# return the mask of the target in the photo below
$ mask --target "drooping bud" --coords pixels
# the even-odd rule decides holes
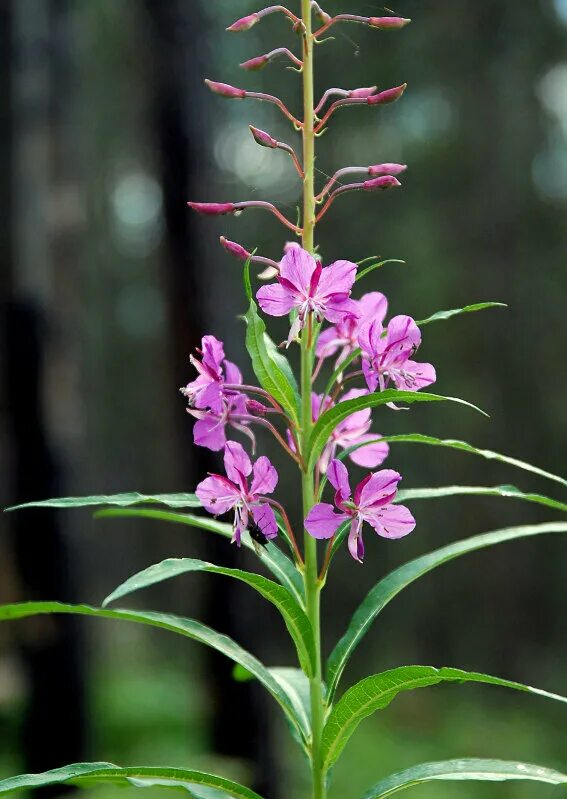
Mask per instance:
[[[258,71],[262,69],[266,66],[269,61],[268,55],[262,55],[250,59],[240,64],[240,67],[246,70],[251,71]]]
[[[373,87],[360,88],[349,91],[347,97],[355,99],[365,99],[369,97],[374,95],[378,90],[378,86],[371,86]]]
[[[368,105],[388,104],[397,101],[403,94],[407,86],[407,82],[402,85],[386,90],[374,95],[367,97],[367,101]]]
[[[401,183],[394,177],[390,175],[386,175],[372,179],[363,183],[363,188],[368,191],[379,190],[384,190],[395,187],[400,187]]]
[[[384,163],[382,164],[375,165],[368,167],[368,174],[372,177],[391,175],[396,175],[402,173],[407,169],[407,165],[391,163]]]
[[[403,28],[412,21],[410,19],[393,16],[385,17],[369,17],[369,25],[380,30],[398,30]]]
[[[321,8],[316,0],[312,0],[312,9],[315,15],[319,20],[323,24],[328,24],[332,19],[331,15],[326,12]]]
[[[255,141],[261,146],[273,149],[278,149],[278,141],[271,136],[267,133],[251,125],[249,125],[250,130]]]
[[[247,410],[251,413],[256,414],[261,416],[265,416],[269,409],[265,405],[258,401],[253,399],[247,399],[246,404]]]
[[[211,91],[222,96],[233,99],[242,99],[246,97],[246,91],[221,82],[212,81],[208,79],[205,79],[205,83]]]
[[[246,31],[250,29],[259,21],[261,17],[258,13],[254,13],[240,19],[236,21],[225,30],[232,32],[241,32]]]
[[[250,257],[251,257],[251,253],[246,250],[243,246],[235,242],[231,241],[227,239],[223,236],[220,237],[220,242],[224,249],[230,254],[237,258],[238,260],[245,261]]]
[[[237,209],[233,203],[212,203],[188,202],[187,205],[198,213],[205,215],[210,215],[214,216],[235,213]]]

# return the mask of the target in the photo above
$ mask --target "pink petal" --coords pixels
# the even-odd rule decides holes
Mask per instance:
[[[366,511],[384,504],[397,493],[397,486],[403,477],[397,472],[390,469],[385,469],[371,475],[370,479],[366,483],[362,489],[357,504]]]
[[[213,475],[200,482],[196,489],[196,494],[199,499],[207,511],[215,515],[224,514],[233,507],[238,501],[240,497],[240,493],[236,487],[231,485],[228,481],[217,475]]]
[[[381,509],[377,515],[373,519],[369,521],[379,535],[386,538],[395,539],[401,538],[409,534],[415,529],[416,523],[414,518],[409,509],[401,505],[387,505]]]
[[[211,381],[203,388],[196,393],[194,399],[194,406],[198,409],[210,409],[217,413],[222,413],[222,393],[219,382]]]
[[[224,456],[224,462],[226,473],[230,480],[234,482],[237,486],[241,486],[243,482],[243,478],[247,477],[252,471],[252,465],[250,459],[240,443],[232,441],[228,441],[225,447]]]
[[[362,370],[368,387],[371,392],[375,391],[378,385],[378,375],[372,366],[371,362],[363,358],[362,363]]]
[[[252,506],[251,510],[254,521],[266,538],[272,539],[278,536],[278,527],[274,511],[270,505],[264,503],[264,504]]]
[[[238,367],[232,362],[228,360],[224,360],[224,376],[225,374],[224,382],[231,384],[242,384],[242,375]]]
[[[421,342],[421,332],[413,319],[408,316],[400,315],[391,319],[388,325],[387,346],[389,356],[403,352],[409,352],[410,356],[413,351],[418,348]]]
[[[323,269],[321,275],[317,290],[317,296],[322,298],[335,294],[349,294],[355,281],[357,268],[356,264],[345,260],[339,260]],[[356,307],[355,315],[358,310]]]
[[[340,423],[335,430],[335,434],[337,438],[354,433],[361,435],[367,432],[371,417],[371,410],[369,407],[353,413]],[[344,394],[341,399],[341,403],[368,395],[367,389],[353,389]]]
[[[296,296],[278,283],[261,287],[257,292],[256,297],[261,308],[266,314],[277,317],[287,315],[296,304]]]
[[[261,456],[256,461],[253,468],[253,478],[250,491],[253,496],[272,493],[276,488],[278,481],[278,473],[266,456]]]
[[[356,518],[352,520],[351,528],[348,537],[348,548],[351,555],[354,559],[361,563],[363,562],[364,554],[364,544],[361,531],[362,525],[362,519]]]
[[[428,363],[419,363],[409,360],[404,363],[403,368],[404,374],[400,376],[394,375],[393,379],[396,385],[400,390],[415,391],[432,384],[436,381],[436,372],[434,367]]]
[[[280,263],[280,277],[289,282],[300,293],[307,295],[312,276],[317,267],[317,262],[308,252],[300,247],[294,247],[288,249]]]
[[[348,455],[352,461],[359,466],[367,468],[375,468],[383,463],[388,456],[389,452],[389,447],[387,443],[380,442],[361,447]],[[381,437],[380,434],[374,434],[370,433],[360,437],[357,443],[361,443],[364,441],[375,441]],[[356,442],[351,442],[351,446]]]
[[[327,477],[335,489],[341,494],[342,499],[346,499],[351,496],[351,490],[349,482],[348,471],[344,464],[339,459],[335,459],[330,462],[327,472]]]
[[[225,428],[225,424],[220,422],[217,416],[210,415],[196,422],[193,429],[193,433],[194,443],[198,446],[205,447],[213,451],[219,451],[223,449],[226,443]]]
[[[202,338],[202,358],[203,364],[213,371],[214,373],[219,374],[221,365],[224,358],[224,348],[223,343],[211,335],[207,335]]]
[[[333,537],[342,523],[350,517],[346,514],[342,513],[335,513],[333,506],[327,503],[319,503],[312,508],[305,520],[305,527],[311,536],[317,539],[328,539]]]
[[[388,302],[386,297],[380,292],[369,292],[361,297],[359,301],[360,317],[366,322],[373,322],[383,323],[388,311]]]
[[[329,357],[335,353],[343,343],[342,339],[340,338],[336,327],[332,326],[321,333],[318,338],[316,348],[316,357],[325,358]]]
[[[381,336],[384,330],[382,323],[376,319],[369,322],[363,322],[359,329],[358,342],[364,354],[366,354],[371,358],[383,351],[386,345],[386,338]]]
[[[350,317],[356,316],[358,310],[356,302],[350,299],[347,294],[336,293],[325,298],[324,311],[324,318],[331,322],[338,323],[344,323]]]

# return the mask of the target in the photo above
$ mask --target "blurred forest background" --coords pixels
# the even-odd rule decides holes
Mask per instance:
[[[218,99],[203,87],[203,76],[280,95],[299,112],[299,80],[280,63],[256,74],[238,74],[235,64],[279,45],[297,46],[289,27],[278,14],[240,37],[222,32],[233,20],[260,7],[245,0],[0,0],[1,166],[0,284],[2,293],[0,498],[2,505],[57,495],[191,490],[216,459],[192,446],[191,424],[177,389],[192,376],[188,356],[206,330],[225,340],[228,357],[244,366],[241,267],[217,245],[220,234],[277,259],[286,240],[277,222],[260,214],[209,220],[190,214],[185,201],[274,200],[293,218],[300,187],[285,155],[256,147],[246,126],[250,121],[287,142],[294,136],[272,106]],[[536,463],[552,472],[565,473],[567,371],[565,367],[567,272],[567,0],[398,0],[395,11],[415,21],[399,35],[337,25],[334,42],[318,48],[317,87],[410,84],[403,101],[389,108],[342,111],[319,144],[320,179],[342,165],[398,161],[409,164],[402,191],[340,199],[317,233],[325,261],[378,254],[407,261],[374,273],[364,289],[385,291],[392,311],[422,318],[435,311],[493,299],[510,305],[425,328],[422,358],[438,366],[438,392],[466,398],[490,412],[490,421],[463,408],[415,407],[408,413],[380,412],[373,428],[385,433],[404,431],[459,438]],[[215,768],[248,781],[273,799],[305,796],[305,771],[271,705],[254,685],[235,684],[228,663],[175,636],[110,622],[44,618],[0,627],[0,774],[41,770],[84,759]],[[417,582],[383,615],[352,661],[345,685],[366,673],[413,662],[477,669],[567,694],[566,540],[551,536],[477,553]],[[422,760],[494,755],[566,769],[567,726],[561,706],[488,688],[443,687],[400,698],[389,710],[362,724],[335,773],[334,797],[354,797],[380,776]],[[27,512],[0,519],[0,598],[3,602],[37,598],[96,603],[129,574],[167,556],[196,556],[234,565],[248,556],[197,531],[156,522],[93,521],[88,512]],[[452,540],[511,524],[553,520],[553,511],[501,499],[468,498],[415,503],[416,534],[394,545],[367,534],[368,560],[361,569],[343,551],[325,600],[325,642],[330,649],[367,588],[401,562]],[[278,617],[248,592],[216,577],[191,575],[132,598],[137,605],[195,616],[228,633],[272,665],[292,663]],[[388,463],[403,472],[405,487],[510,483],[561,498],[561,488],[487,461],[443,450],[397,445]],[[552,797],[546,786],[510,784],[421,789],[423,799]],[[378,2],[326,0],[325,10],[381,14]],[[295,474],[284,467],[279,497],[296,497]]]

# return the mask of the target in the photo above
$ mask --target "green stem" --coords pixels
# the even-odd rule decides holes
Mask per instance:
[[[326,799],[325,775],[321,763],[321,742],[325,711],[325,702],[322,689],[321,639],[320,618],[320,584],[318,580],[318,569],[316,540],[304,531],[305,570],[304,575],[307,613],[313,628],[316,653],[316,667],[314,676],[310,679],[310,691],[312,726],[311,759],[312,781],[312,799]],[[302,242],[304,249],[313,252],[316,209],[314,180],[315,170],[314,93],[313,47],[311,0],[301,0],[304,31],[303,64],[303,96],[304,104],[303,137],[303,165],[304,177],[303,200],[303,229]],[[311,401],[313,363],[313,351],[312,318],[303,329],[301,342],[302,452],[305,452],[312,428]],[[304,518],[314,505],[314,484],[312,471],[302,471],[302,493]]]

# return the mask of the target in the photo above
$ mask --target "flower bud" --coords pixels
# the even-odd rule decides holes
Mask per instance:
[[[388,17],[369,17],[369,25],[380,30],[398,30],[403,28],[412,21],[410,19],[393,16]]]
[[[235,257],[239,260],[246,261],[251,255],[243,246],[235,242],[231,241],[227,239],[223,236],[220,237],[220,242],[223,247],[227,252]]]
[[[246,97],[246,91],[224,83],[212,81],[208,79],[205,79],[205,83],[211,91],[222,96],[233,99],[242,99]]]
[[[388,104],[397,101],[402,96],[407,86],[407,82],[399,86],[389,89],[367,98],[368,105]]]
[[[378,89],[377,85],[372,87],[362,88],[355,89],[348,92],[348,97],[355,99],[365,99],[374,95]]]
[[[384,176],[390,175],[390,176],[399,174],[403,172],[407,169],[407,165],[391,163],[384,163],[382,164],[374,165],[368,167],[368,173],[371,177]]]
[[[279,270],[275,267],[270,266],[261,272],[256,276],[261,280],[271,280],[279,274]]]
[[[267,133],[251,125],[249,125],[250,130],[257,144],[261,146],[274,149],[278,149],[278,143],[276,139],[275,139]]]
[[[189,202],[186,204],[198,213],[206,215],[223,215],[233,213],[236,211],[235,207],[233,203],[211,203]]]
[[[265,67],[269,60],[268,55],[262,55],[250,59],[240,64],[240,67],[246,70],[251,71],[259,71]]]
[[[394,177],[390,175],[386,175],[372,179],[363,183],[363,188],[368,191],[379,190],[384,190],[395,187],[400,187],[401,183]]]
[[[240,19],[236,21],[225,30],[233,32],[241,32],[246,31],[253,27],[261,18],[258,13],[254,13]]]
[[[253,399],[247,399],[246,404],[247,410],[251,413],[262,416],[266,415],[268,408],[264,405],[258,401]]]
[[[312,9],[315,15],[321,23],[325,25],[329,23],[332,19],[331,15],[326,12],[321,8],[316,0],[312,0]]]

